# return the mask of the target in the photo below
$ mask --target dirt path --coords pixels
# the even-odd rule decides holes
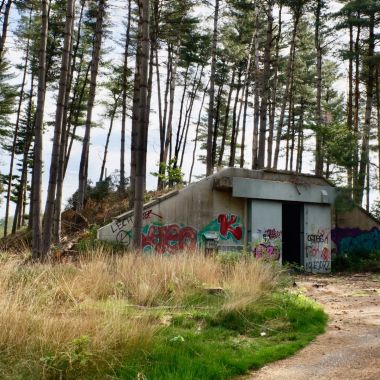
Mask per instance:
[[[307,295],[323,305],[330,316],[330,322],[326,333],[316,339],[313,343],[290,358],[271,364],[252,374],[245,379],[260,380],[279,379],[283,380],[324,379],[335,379],[380,380],[380,278],[375,279],[368,276],[338,277],[312,277],[295,279],[298,285]]]

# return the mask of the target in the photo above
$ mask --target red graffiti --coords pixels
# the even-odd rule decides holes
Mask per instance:
[[[173,224],[165,226],[150,225],[147,233],[142,235],[142,240],[144,249],[151,249],[160,254],[168,253],[170,254],[174,254],[181,250],[192,249],[196,249],[197,239],[197,231],[191,227],[183,227]]]
[[[235,226],[236,222],[237,224],[238,217],[235,215],[228,215],[222,214],[218,216],[218,222],[220,225],[220,234],[225,238],[227,238],[227,233],[231,233],[236,240],[241,240],[243,233],[241,225]]]
[[[325,247],[322,252],[322,257],[323,261],[329,261],[330,253],[329,249]]]
[[[265,231],[265,235],[271,240],[277,239],[281,237],[282,232],[275,229],[268,229]]]

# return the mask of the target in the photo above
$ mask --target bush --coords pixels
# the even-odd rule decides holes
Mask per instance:
[[[353,251],[343,255],[337,255],[333,260],[332,264],[332,268],[334,272],[380,272],[380,251]]]

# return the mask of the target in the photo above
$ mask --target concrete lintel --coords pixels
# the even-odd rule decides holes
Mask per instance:
[[[335,199],[335,189],[330,186],[324,186],[292,183],[288,182],[281,182],[265,180],[238,178],[234,177],[233,180],[233,197],[236,197],[252,199],[261,199],[283,201],[289,201],[307,203],[334,204]]]

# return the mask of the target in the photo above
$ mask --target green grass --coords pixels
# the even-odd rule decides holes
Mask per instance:
[[[311,301],[299,295],[284,293],[277,293],[268,298],[263,299],[241,311],[221,311],[216,309],[212,312],[189,311],[185,313],[179,313],[173,316],[171,326],[162,329],[156,337],[151,351],[137,357],[133,363],[129,362],[117,372],[117,379],[131,379],[142,378],[160,380],[179,380],[194,379],[205,380],[228,379],[236,375],[244,374],[250,369],[257,369],[270,362],[288,357],[306,345],[318,335],[324,332],[327,320],[327,316],[321,308]],[[265,332],[265,336],[260,335]]]
[[[303,296],[286,290],[290,278],[272,263],[247,258],[231,263],[224,263],[197,253],[170,257],[134,255],[111,255],[102,251],[88,252],[79,262],[26,264],[21,254],[0,256],[0,379],[7,379],[150,379],[229,379],[270,362],[291,355],[324,331],[327,317],[320,307]]]

